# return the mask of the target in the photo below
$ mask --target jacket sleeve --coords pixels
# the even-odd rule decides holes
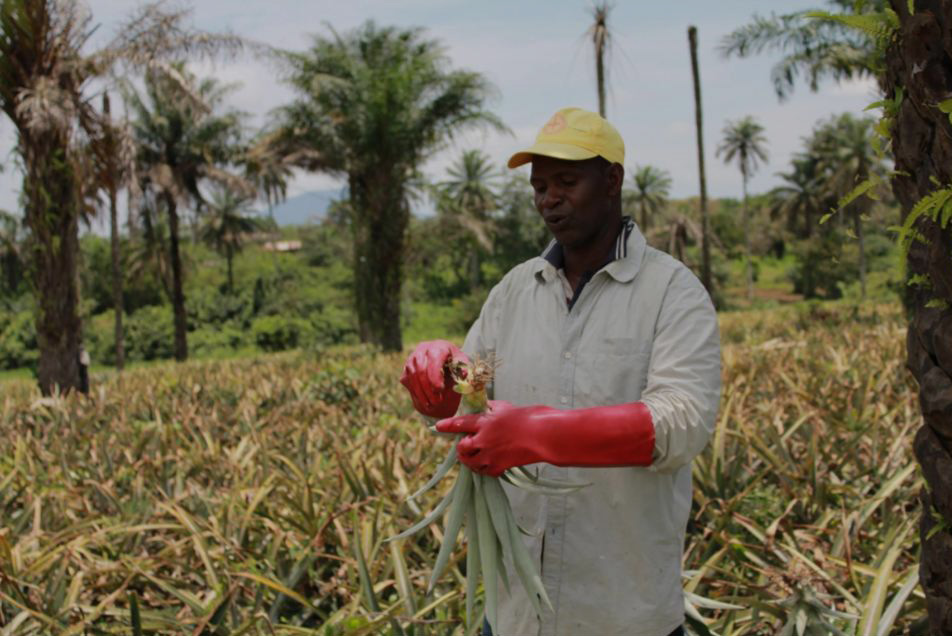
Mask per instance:
[[[703,450],[714,430],[721,389],[721,361],[717,316],[708,294],[697,278],[686,268],[678,268],[667,288],[657,324],[646,386],[641,399],[651,412],[655,433],[655,446],[651,471],[672,472],[687,464]]]

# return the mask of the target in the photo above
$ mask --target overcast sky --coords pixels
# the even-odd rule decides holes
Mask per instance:
[[[678,1],[618,0],[610,16],[615,55],[610,59],[608,117],[622,133],[627,147],[626,167],[650,163],[671,172],[673,197],[694,196],[698,188],[692,83],[686,28],[691,24],[698,26],[709,195],[738,197],[742,188],[737,168],[725,165],[713,155],[726,122],[750,114],[764,125],[770,159],[751,181],[753,193],[771,188],[817,120],[843,111],[859,112],[876,97],[873,81],[823,85],[816,95],[799,85],[790,99],[780,104],[773,91],[768,72],[776,57],[724,60],[715,48],[722,37],[757,13],[784,12],[823,5],[822,0],[684,0]],[[497,88],[497,96],[489,105],[513,131],[513,136],[478,132],[463,135],[454,145],[434,156],[423,169],[437,180],[464,148],[482,147],[500,167],[511,153],[531,143],[538,129],[556,109],[570,105],[597,110],[593,55],[583,35],[590,21],[591,0],[193,0],[193,25],[209,31],[228,31],[278,47],[301,50],[307,46],[313,34],[328,34],[327,24],[343,32],[371,19],[382,25],[420,26],[445,45],[454,67],[482,72]],[[251,114],[251,125],[260,125],[271,109],[292,99],[294,94],[278,80],[276,70],[251,54],[236,60],[192,68],[196,73],[242,84],[232,97],[233,106]],[[13,165],[13,131],[9,120],[0,119],[0,160],[7,167],[0,175],[0,208],[15,211],[21,179]],[[94,22],[100,25],[90,45],[94,46],[110,39],[120,23],[139,3],[127,0],[89,0]],[[289,195],[341,185],[326,176],[301,174],[290,184]]]

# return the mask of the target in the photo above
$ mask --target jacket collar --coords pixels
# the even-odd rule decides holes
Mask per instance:
[[[607,263],[602,268],[618,282],[625,283],[634,279],[640,269],[647,247],[646,239],[632,219],[626,216],[623,220],[623,227],[616,240],[614,248]],[[557,270],[563,267],[564,261],[563,247],[554,238],[534,261],[533,270],[536,277],[540,282],[549,282],[557,276]]]

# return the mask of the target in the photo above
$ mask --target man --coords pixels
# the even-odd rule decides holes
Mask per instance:
[[[516,267],[491,291],[461,350],[446,341],[422,342],[408,358],[402,379],[420,413],[442,419],[438,430],[466,435],[458,442],[459,459],[476,472],[497,476],[512,466],[537,464],[545,477],[592,484],[572,494],[546,497],[506,488],[517,520],[532,535],[524,538],[537,561],[554,610],[537,619],[516,577],[510,580],[511,594],[500,594],[498,636],[663,636],[682,631],[683,605],[680,572],[685,530],[691,506],[691,459],[701,451],[713,430],[720,390],[720,355],[716,315],[705,288],[681,262],[648,246],[640,230],[621,213],[624,143],[615,129],[597,114],[573,108],[558,111],[539,133],[533,146],[509,159],[510,169],[530,162],[535,205],[554,238],[543,254]],[[492,396],[497,402],[489,414],[453,417],[459,402],[444,368],[451,360],[492,353],[498,361]]]

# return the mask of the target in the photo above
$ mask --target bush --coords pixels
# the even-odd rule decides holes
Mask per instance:
[[[354,313],[351,309],[335,305],[328,305],[322,311],[312,314],[306,345],[320,347],[338,344],[354,344],[358,342],[358,336],[356,326],[354,322]]]
[[[171,358],[174,353],[174,330],[172,310],[170,306],[148,306],[140,309],[130,316],[125,327],[125,343],[127,358],[131,360],[149,360]]]
[[[795,243],[792,250],[796,264],[790,274],[795,293],[802,294],[806,299],[817,298],[834,299],[842,296],[841,285],[858,279],[857,268],[854,262],[845,260],[843,246],[847,239],[841,231],[831,228],[813,237]]]
[[[304,320],[294,317],[272,316],[264,316],[254,320],[251,329],[253,337],[257,346],[266,351],[280,351],[294,348],[304,341],[308,331],[308,325]]]
[[[478,318],[483,305],[488,295],[489,290],[483,289],[477,289],[464,296],[455,300],[451,303],[454,310],[454,319],[449,326],[452,331],[462,333],[467,333],[469,329]]]
[[[250,323],[253,313],[253,291],[235,294],[223,292],[216,288],[203,288],[190,291],[187,302],[187,309],[189,316],[189,322],[199,325],[219,325],[229,322],[233,322],[246,326]]]
[[[114,314],[111,310],[86,319],[84,326],[84,345],[89,354],[93,364],[114,365],[116,357],[114,323]],[[123,315],[123,322],[124,336],[127,332],[128,316]],[[130,347],[126,339],[125,343],[126,351]]]
[[[33,313],[26,311],[13,314],[0,314],[0,324],[4,325],[0,330],[0,369],[14,369],[24,367],[35,367],[38,357],[38,351]]]
[[[412,344],[426,340],[430,340],[438,338],[456,341],[461,341],[466,332],[466,328],[457,326],[465,320],[460,318],[456,310],[452,305],[426,302],[403,302],[402,307],[402,314],[403,339],[405,343]]]
[[[207,325],[188,335],[190,355],[199,356],[208,356],[213,354],[241,349],[252,344],[247,334],[247,330],[240,328],[234,324],[225,324],[218,328]]]

